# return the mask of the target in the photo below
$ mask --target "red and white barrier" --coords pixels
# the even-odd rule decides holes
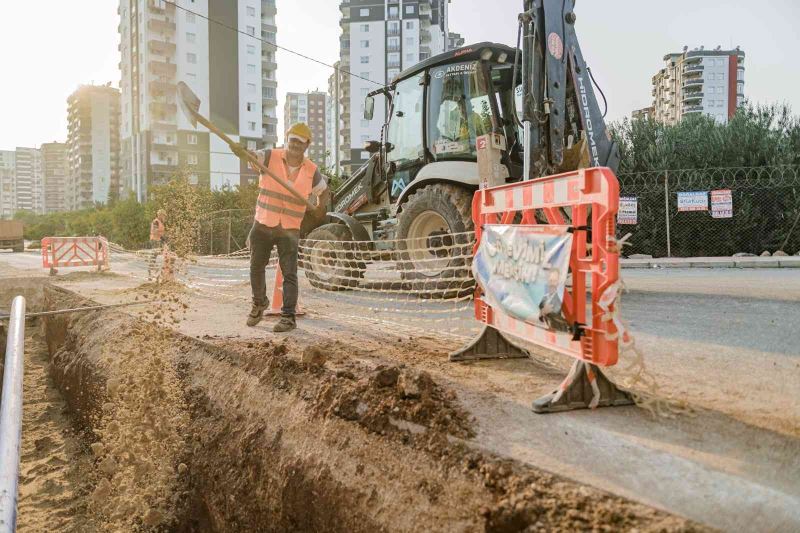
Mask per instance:
[[[109,250],[108,241],[103,237],[44,237],[41,242],[42,267],[49,268],[51,275],[55,274],[57,269],[63,267],[96,266],[98,271],[109,268]]]

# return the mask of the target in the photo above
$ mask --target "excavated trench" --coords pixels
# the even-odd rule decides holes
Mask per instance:
[[[411,367],[329,363],[330,351],[348,349],[339,343],[300,347],[275,340],[210,343],[191,338],[115,309],[45,318],[34,324],[47,348],[47,366],[81,446],[77,453],[88,465],[81,476],[70,478],[80,502],[70,504],[76,531],[433,531],[518,531],[585,530],[693,531],[703,529],[682,519],[477,450],[469,445],[475,424],[454,393]],[[9,280],[0,285],[0,295],[5,306],[13,291],[27,295],[30,310],[63,309],[92,303],[74,293],[39,281]]]

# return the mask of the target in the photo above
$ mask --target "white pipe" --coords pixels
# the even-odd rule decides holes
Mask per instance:
[[[16,517],[22,414],[24,362],[24,331],[26,302],[24,297],[16,296],[12,303],[6,347],[2,395],[0,406],[0,532],[13,532],[16,528]]]

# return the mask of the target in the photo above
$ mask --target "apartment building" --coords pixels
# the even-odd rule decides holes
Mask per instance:
[[[234,155],[226,144],[200,126],[194,127],[179,109],[176,94],[177,82],[185,82],[201,100],[200,112],[234,140],[251,149],[274,146],[277,141],[277,112],[275,44],[277,29],[275,23],[275,0],[177,0],[178,7],[162,0],[120,0],[118,11],[120,16],[121,88],[122,95],[121,152],[122,187],[141,201],[146,199],[151,186],[165,183],[179,172],[188,176],[191,182],[216,189],[237,185],[255,179],[255,173]],[[231,28],[241,28],[243,33],[234,32]]]
[[[453,32],[449,32],[448,37],[446,50],[453,50],[464,46],[465,42],[465,38],[461,36],[461,34]]]
[[[68,148],[69,170],[65,185],[65,202],[67,210],[76,210],[88,208],[94,205],[107,203],[109,199],[119,197],[120,187],[120,92],[109,84],[100,86],[90,85],[82,85],[68,97]]]
[[[326,130],[325,134],[326,142],[326,156],[324,165],[328,168],[338,171],[340,158],[339,156],[341,136],[340,131],[340,114],[338,73],[339,61],[334,64],[335,70],[328,80],[328,90],[326,94]]]
[[[0,150],[0,219],[9,219],[13,217],[16,203],[15,198],[16,194],[15,183],[15,168],[16,152],[12,151]]]
[[[385,99],[377,98],[375,102],[374,119],[369,121],[363,119],[364,100],[369,92],[391,81],[402,71],[425,59],[447,50],[449,36],[448,21],[449,0],[342,0],[340,5],[342,34],[340,38],[340,64],[342,69],[355,75],[341,78],[340,97],[343,137],[341,145],[344,152],[341,163],[346,172],[352,172],[366,161],[369,155],[363,148],[367,141],[379,139],[381,126],[386,112]]]
[[[35,148],[17,147],[15,155],[15,165],[14,178],[15,196],[14,211],[20,211],[24,210],[39,214],[43,213],[43,184],[41,151]]]
[[[327,147],[326,141],[327,107],[327,93],[318,91],[304,93],[287,93],[284,109],[284,123],[286,130],[294,123],[302,122],[308,125],[312,133],[312,141],[307,152],[307,156],[318,165],[324,165]]]
[[[44,204],[44,213],[54,213],[67,210],[66,193],[66,185],[69,173],[69,152],[67,143],[52,142],[41,145],[42,165]],[[118,139],[118,127],[116,135]]]
[[[682,53],[671,53],[664,56],[665,65],[652,79],[653,113],[655,120],[672,125],[679,123],[685,116],[693,114],[703,114],[711,116],[721,123],[727,123],[744,100],[744,68],[745,52],[738,47],[733,50],[722,50],[720,46],[713,50],[706,50],[702,47],[690,51],[686,46]]]
[[[631,116],[632,120],[647,120],[654,117],[655,111],[653,106],[648,107],[632,111]]]

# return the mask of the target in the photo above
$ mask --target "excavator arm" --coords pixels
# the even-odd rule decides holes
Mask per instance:
[[[523,99],[522,120],[525,133],[525,159],[523,179],[531,179],[541,176],[588,166],[607,166],[616,172],[619,162],[619,152],[609,133],[592,86],[593,80],[578,43],[575,28],[576,17],[574,12],[575,0],[524,0],[524,12],[519,16],[522,42],[522,65]]]

